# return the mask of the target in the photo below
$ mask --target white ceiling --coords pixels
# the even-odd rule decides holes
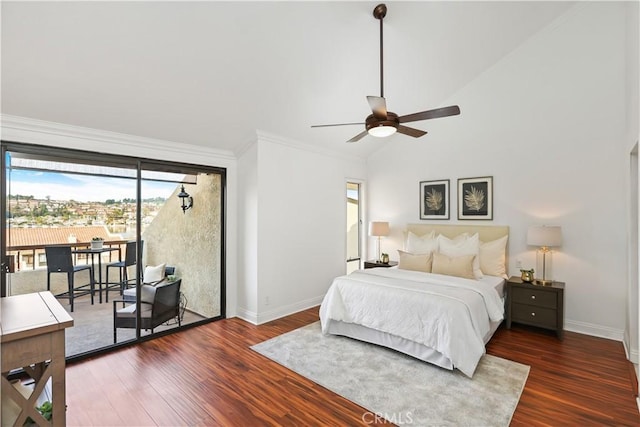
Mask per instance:
[[[379,94],[379,23],[371,14],[377,2],[1,2],[2,23],[2,113],[165,140],[208,146],[237,152],[249,142],[257,129],[304,143],[363,157],[386,142],[369,136],[354,145],[344,142],[365,128],[358,126],[311,129],[312,124],[362,122],[370,112],[365,96]],[[455,92],[575,4],[563,2],[433,2],[386,2],[389,10],[384,22],[385,66],[385,95],[389,110],[401,115],[457,103]],[[429,121],[412,123],[417,128],[429,131]],[[444,137],[430,133],[421,139]],[[386,141],[409,136],[394,135]]]

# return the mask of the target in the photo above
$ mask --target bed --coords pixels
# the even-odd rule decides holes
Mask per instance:
[[[320,307],[320,317],[323,333],[343,336],[383,346],[450,370],[457,369],[468,377],[472,376],[488,342],[504,318],[504,284],[506,279],[508,226],[477,226],[453,225],[408,224],[405,231],[403,250],[399,251],[400,262],[397,268],[376,268],[356,271],[348,275],[335,278]],[[464,266],[463,272],[447,269],[450,264]],[[477,252],[467,253],[473,246]],[[431,257],[428,269],[424,266]]]

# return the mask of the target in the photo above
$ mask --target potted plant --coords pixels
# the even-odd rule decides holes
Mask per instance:
[[[102,249],[104,240],[102,237],[98,236],[94,237],[93,237],[91,241],[91,249]]]

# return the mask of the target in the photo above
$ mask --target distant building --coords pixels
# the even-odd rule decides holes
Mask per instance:
[[[83,247],[89,245],[93,237],[102,237],[106,242],[113,241],[120,242],[120,236],[111,235],[105,226],[87,226],[81,227],[75,226],[71,227],[26,228],[12,227],[6,229],[7,247],[7,254],[13,257],[13,264],[16,271],[46,267],[46,259],[43,247],[49,245],[71,244]]]

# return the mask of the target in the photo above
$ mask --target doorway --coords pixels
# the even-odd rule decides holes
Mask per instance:
[[[346,184],[346,275],[361,268],[361,251],[362,229],[361,206],[361,183],[357,182],[349,181]]]

